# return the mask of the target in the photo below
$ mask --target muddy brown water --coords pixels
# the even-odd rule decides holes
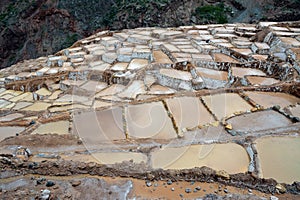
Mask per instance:
[[[237,94],[233,93],[223,93],[221,94],[211,95],[202,97],[205,103],[212,112],[220,120],[225,117],[227,117],[237,112],[244,112],[251,109],[253,107],[244,100]]]
[[[51,104],[43,102],[37,102],[33,103],[34,104],[28,106],[28,107],[23,108],[22,110],[27,111],[42,111],[46,110],[50,105],[51,107]]]
[[[220,71],[211,69],[203,68],[199,68],[201,67],[197,68],[196,67],[198,75],[200,75],[202,77],[209,78],[217,80],[227,81],[228,73],[229,72]]]
[[[250,99],[251,99],[258,104],[264,106],[262,107],[268,108],[273,106],[278,105],[282,108],[287,107],[285,106],[293,105],[299,103],[300,103],[300,99],[296,97],[289,94],[284,93],[268,92],[259,92],[255,91],[257,92],[246,92],[246,95],[250,97]]]
[[[6,138],[12,136],[16,136],[16,134],[21,132],[25,130],[25,128],[23,127],[0,127],[0,141],[1,141]]]
[[[267,111],[253,112],[255,113],[246,114],[234,117],[228,120],[227,119],[227,123],[231,124],[234,130],[245,132],[249,132],[265,130],[272,129],[289,126],[292,122],[289,119],[277,112],[272,110],[265,110]]]
[[[265,138],[260,138],[255,141],[258,153],[258,156],[260,163],[262,175],[263,178],[275,178],[278,182],[291,183],[295,181],[300,181],[300,137],[263,137]]]
[[[271,85],[279,82],[279,81],[273,78],[262,77],[258,76],[247,76],[248,81],[253,85]]]
[[[188,169],[196,167],[207,166],[216,170],[224,170],[230,173],[242,173],[248,171],[249,158],[247,153],[243,147],[234,143],[229,143],[227,144],[221,144],[199,145],[194,145],[183,147],[176,148],[172,147],[166,147],[156,152],[152,153],[152,164],[154,168],[173,169]]]
[[[162,103],[163,102],[151,102],[153,103],[148,103],[140,105],[130,105],[125,108],[125,115],[128,129],[129,137],[136,138],[144,138],[165,139],[169,139],[176,138],[177,136],[171,120],[168,116],[166,111]]]
[[[290,108],[290,111],[292,115],[300,118],[300,105],[297,105],[297,106]]]
[[[213,117],[212,116],[200,101],[199,98],[195,97],[179,97],[181,98],[177,98],[167,99],[166,101],[170,111],[175,119],[177,125],[180,129],[197,127],[198,125],[202,125],[207,124],[214,121]]]
[[[32,134],[48,134],[52,133],[59,134],[68,134],[69,132],[69,126],[70,122],[68,121],[59,121],[57,122],[53,122],[45,124],[40,125],[37,129],[32,132]]]
[[[72,133],[82,138],[86,145],[92,144],[96,144],[100,142],[109,142],[114,140],[118,140],[125,139],[125,133],[123,128],[122,109],[123,108],[118,107],[114,108],[101,111],[94,111],[81,113],[74,115]]]
[[[266,74],[260,70],[256,69],[249,68],[233,67],[232,68],[232,72],[233,76],[242,77],[250,75],[259,76],[266,76]]]

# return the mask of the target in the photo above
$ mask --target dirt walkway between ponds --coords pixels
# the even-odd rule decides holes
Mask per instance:
[[[210,199],[207,197],[212,196],[226,199],[226,197],[231,197],[231,199],[252,199],[269,198],[273,195],[263,193],[256,190],[251,190],[243,188],[239,188],[218,183],[211,183],[192,181],[180,181],[174,182],[171,180],[147,181],[131,178],[113,177],[115,178],[85,175],[67,176],[49,176],[28,175],[24,176],[20,176],[3,180],[2,191],[0,192],[1,196],[8,199],[19,198],[25,199],[32,198],[39,198],[45,190],[50,190],[50,199],[99,199],[99,197],[109,199],[135,199],[133,198],[142,199],[177,199],[184,198],[193,199],[203,197]],[[290,194],[276,194],[276,197],[283,199],[294,199],[298,196]]]
[[[132,162],[124,162],[119,164],[109,165],[102,165],[91,162],[87,163],[61,160],[53,161],[31,162],[17,162],[14,160],[7,157],[0,157],[0,166],[2,170],[0,174],[2,181],[8,178],[15,177],[22,175],[27,175],[56,176],[65,177],[77,175],[81,175],[86,176],[91,175],[95,175],[103,177],[120,178],[120,177],[127,178],[133,178],[151,182],[160,180],[163,181],[172,180],[173,182],[184,181],[191,181],[223,184],[229,186],[233,186],[239,188],[250,189],[257,190],[266,194],[278,194],[278,183],[272,179],[261,179],[250,174],[236,174],[230,175],[225,172],[220,171],[216,171],[206,167],[197,168],[186,170],[164,170],[160,169],[156,170],[151,169],[143,163],[139,164],[135,164]],[[286,193],[291,194],[300,195],[300,182],[289,185],[285,184],[280,185],[286,189]]]

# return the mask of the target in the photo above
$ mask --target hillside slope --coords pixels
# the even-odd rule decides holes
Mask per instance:
[[[300,0],[287,1],[271,0],[264,1],[260,0],[227,0],[220,3],[215,0],[123,0],[87,0],[19,0],[13,1],[5,0],[1,0],[0,5],[0,68],[4,68],[21,60],[35,58],[45,55],[51,54],[70,45],[79,39],[87,36],[99,30],[108,29],[116,30],[120,29],[151,26],[170,27],[185,25],[214,23],[237,22],[245,22],[250,23],[262,20],[275,21],[300,20]]]

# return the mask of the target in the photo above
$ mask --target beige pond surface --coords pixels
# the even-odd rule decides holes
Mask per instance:
[[[102,152],[100,153],[92,153],[92,155],[99,163],[106,164],[111,164],[120,163],[124,161],[128,161],[133,160],[134,164],[135,163],[147,162],[147,157],[146,155],[141,153],[125,152]]]
[[[236,64],[240,63],[239,61],[227,55],[220,53],[215,53],[213,56],[213,57],[216,63],[217,62],[223,62],[234,63],[238,63]]]
[[[207,96],[203,96],[202,98],[208,107],[216,116],[220,121],[223,117],[225,117],[229,116],[236,112],[244,112],[251,109],[252,107],[244,100],[237,94],[233,93],[221,93],[223,94],[219,94]]]
[[[132,59],[132,61],[130,62],[128,67],[126,68],[129,70],[137,70],[147,66],[148,64],[148,60],[144,59]]]
[[[160,74],[161,74],[168,77],[182,80],[187,81],[188,81],[192,80],[192,76],[189,72],[183,71],[172,69],[163,69],[165,68],[159,70]]]
[[[19,102],[17,101],[24,100],[22,101],[27,100],[29,100],[27,101],[33,100],[33,96],[32,93],[28,92],[24,93],[9,100],[13,102]]]
[[[6,138],[12,136],[16,136],[16,133],[19,133],[25,130],[25,128],[23,127],[0,127],[0,141],[1,141]]]
[[[33,104],[34,103],[28,102],[20,102],[16,103],[16,104],[13,109],[14,110],[19,110]]]
[[[233,76],[242,77],[250,75],[259,76],[266,76],[266,74],[260,70],[256,69],[248,68],[232,67],[232,74]]]
[[[172,64],[172,62],[166,54],[161,51],[153,51],[153,56],[156,63],[163,63]]]
[[[284,93],[266,92],[246,92],[245,94],[251,98],[249,99],[251,99],[258,104],[264,106],[262,107],[268,108],[273,106],[278,105],[282,108],[283,108],[290,105],[294,105],[298,103],[300,103],[300,99],[296,97],[289,94]]]
[[[206,166],[212,168],[216,170],[224,170],[231,174],[234,173],[242,173],[247,171],[249,163],[249,158],[247,153],[244,148],[237,144],[233,143],[226,144],[222,144],[200,145],[193,145],[185,147],[175,148],[171,148],[167,147],[152,153],[152,164],[154,168],[173,169],[188,169],[196,167]]]
[[[31,105],[22,109],[22,110],[29,111],[42,111],[46,110],[50,105],[51,107],[51,104],[43,102],[36,102]]]
[[[87,109],[90,107],[79,104],[68,104],[66,105],[58,106],[54,106],[50,108],[49,109],[50,112],[61,112],[69,110],[85,109]]]
[[[177,125],[180,129],[185,128],[190,128],[210,123],[210,122],[214,121],[213,117],[211,115],[197,97],[181,97],[179,98],[167,99],[166,101],[170,111],[175,119]]]
[[[69,132],[69,121],[60,121],[56,122],[53,122],[45,124],[40,125],[37,129],[32,132],[32,134],[68,134]]]
[[[265,178],[273,178],[280,182],[291,183],[295,181],[300,181],[300,137],[267,137],[261,138],[256,140],[256,145],[261,168],[262,176]]]
[[[228,73],[223,71],[215,70],[211,69],[203,68],[198,67],[197,69],[196,67],[198,75],[202,77],[209,78],[217,80],[227,81]]]
[[[125,89],[125,86],[120,84],[114,84],[96,94],[95,97],[99,97],[109,95],[114,95],[118,93],[119,93]]]
[[[163,102],[152,102],[154,103],[149,103],[138,105],[131,105],[125,108],[125,116],[128,128],[129,136],[135,138],[144,138],[165,139],[169,139],[176,138],[177,135],[173,127],[172,121],[168,116],[166,111],[162,103]]]
[[[101,143],[102,142],[109,142],[114,140],[118,140],[125,139],[125,135],[123,122],[122,115],[122,108],[118,107],[114,108],[101,111],[96,111],[86,112],[74,115],[73,120],[73,124],[72,133],[82,138],[85,143],[85,145]]]
[[[297,105],[297,106],[290,108],[290,113],[291,111],[292,115],[300,118],[300,105]]]
[[[20,113],[12,113],[14,114],[10,114],[0,117],[0,122],[5,122],[14,120],[18,118],[24,117],[24,115]]]
[[[150,91],[147,92],[147,94],[156,95],[173,94],[176,92],[174,89],[164,86],[154,84],[154,86],[153,84],[150,88]]]
[[[243,132],[246,131],[248,132],[265,130],[272,129],[289,126],[291,123],[291,121],[283,115],[275,111],[271,110],[267,110],[263,111],[257,112],[246,114],[234,117],[226,121],[230,124],[231,124],[234,130],[241,131]]]
[[[279,82],[280,81],[273,78],[269,78],[256,76],[247,76],[248,81],[253,85],[271,85]]]

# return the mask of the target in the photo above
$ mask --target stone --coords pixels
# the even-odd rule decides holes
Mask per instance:
[[[228,124],[224,127],[228,130],[232,130],[233,128],[231,124]]]
[[[81,183],[81,181],[80,180],[74,180],[70,181],[70,182],[73,187],[79,186]]]
[[[202,187],[198,186],[194,188],[199,191],[202,189],[200,188]]]
[[[287,191],[287,190],[284,185],[283,185],[279,183],[274,187],[281,193],[286,193]]]
[[[279,200],[279,198],[275,196],[270,196],[270,200]]]
[[[49,179],[46,183],[46,187],[51,187],[55,185],[55,182],[50,180]]]
[[[231,179],[230,178],[230,175],[224,170],[220,170],[216,172],[216,176],[219,177],[223,178],[227,180]]]
[[[115,53],[107,53],[102,55],[102,59],[103,61],[108,63],[111,64],[115,61],[116,61],[117,57],[117,54]]]
[[[168,185],[172,185],[173,181],[172,183],[172,180],[169,179],[167,182]]]
[[[41,197],[42,200],[48,200],[50,198],[51,192],[50,190],[46,189],[44,190],[42,190]]]
[[[146,181],[146,185],[147,187],[151,187],[152,185],[151,181]]]
[[[186,188],[185,191],[187,193],[191,193],[192,189],[191,191],[191,188]]]

